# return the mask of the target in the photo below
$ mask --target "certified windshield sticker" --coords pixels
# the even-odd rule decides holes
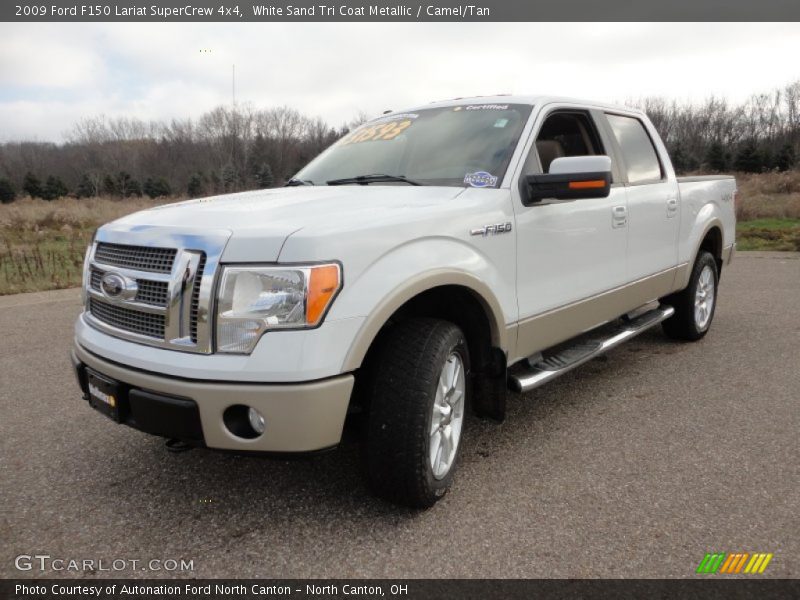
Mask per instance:
[[[473,173],[469,173],[465,175],[464,182],[465,183],[473,187],[481,188],[486,187],[494,187],[498,181],[498,177],[484,171],[480,171]]]
[[[394,120],[411,119],[411,120],[416,119],[420,116],[414,113],[398,113],[379,117],[371,121],[371,123],[381,123]]]
[[[344,145],[352,144],[370,141],[387,141],[392,140],[413,124],[412,119],[406,119],[401,121],[390,120],[363,126],[353,132],[340,140],[339,144]]]
[[[503,105],[499,104],[482,104],[478,105],[468,105],[464,108],[468,111],[473,110],[508,110],[509,106],[507,104]]]

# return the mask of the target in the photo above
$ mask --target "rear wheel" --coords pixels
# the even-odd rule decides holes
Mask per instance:
[[[452,323],[434,319],[410,319],[394,326],[387,333],[373,367],[367,443],[367,467],[370,486],[376,494],[391,501],[418,508],[429,508],[447,491],[452,482],[460,448],[469,390],[469,355],[463,332]]]
[[[675,315],[663,322],[662,326],[665,333],[671,338],[689,341],[696,341],[705,336],[709,329],[714,315],[716,305],[718,281],[717,263],[712,255],[705,251],[701,251],[697,258],[690,277],[689,285],[683,290],[664,299],[665,304],[672,305],[675,309]]]

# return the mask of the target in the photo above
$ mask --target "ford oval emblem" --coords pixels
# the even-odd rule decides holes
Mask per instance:
[[[137,289],[137,285],[135,280],[126,278],[119,274],[112,272],[105,273],[100,282],[100,286],[104,296],[111,300],[129,300],[136,296]]]

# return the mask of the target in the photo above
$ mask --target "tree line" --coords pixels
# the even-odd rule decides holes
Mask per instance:
[[[753,95],[744,102],[737,104],[712,96],[699,104],[685,104],[656,97],[646,98],[630,103],[645,111],[663,139],[678,173],[739,171],[751,173],[791,170],[797,165],[797,154],[800,149],[800,80],[771,92]]]
[[[350,123],[336,128],[289,107],[258,109],[249,104],[235,107],[220,106],[195,119],[175,119],[168,123],[148,122],[133,118],[90,117],[75,124],[63,143],[11,142],[0,144],[0,200],[7,203],[22,194],[51,200],[65,195],[88,197],[103,195],[123,197],[147,195],[153,198],[174,195],[194,197],[282,185],[293,173],[352,128],[367,119],[362,113]],[[735,104],[713,96],[700,103],[690,104],[653,97],[626,102],[646,111],[665,142],[678,173],[739,171],[746,172],[784,171],[795,168],[800,147],[800,80],[772,92],[754,95],[742,103]]]
[[[68,194],[79,198],[104,195],[124,198],[145,195],[153,197],[176,195],[195,197],[269,187],[282,184],[297,170],[356,125],[367,119],[362,115],[338,128],[331,127],[321,119],[309,117],[290,107],[257,110],[250,105],[233,107],[220,106],[195,119],[175,119],[168,123],[148,122],[133,118],[107,118],[103,116],[85,119],[75,124],[61,144],[24,141],[0,143],[0,199],[6,203],[21,194],[48,200]]]

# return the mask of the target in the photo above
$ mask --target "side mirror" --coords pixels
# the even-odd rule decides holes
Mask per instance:
[[[524,180],[524,204],[528,206],[549,198],[561,200],[570,200],[588,198],[601,198],[606,197],[610,194],[611,174],[611,159],[607,156],[576,156],[557,158],[552,161],[548,174],[526,176]]]

